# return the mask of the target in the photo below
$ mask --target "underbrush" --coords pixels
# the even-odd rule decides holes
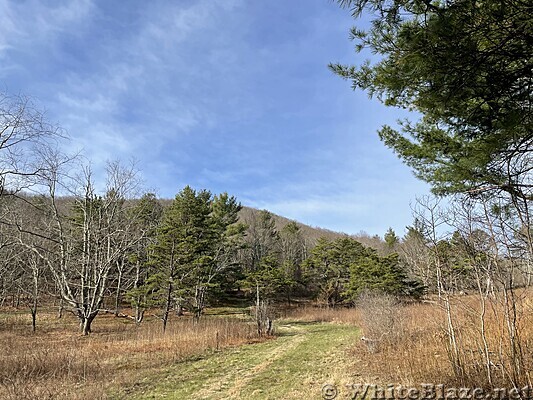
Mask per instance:
[[[455,387],[477,387],[485,389],[504,388],[510,389],[531,386],[531,375],[533,369],[533,314],[530,305],[531,294],[526,291],[519,291],[512,305],[503,303],[499,295],[483,297],[483,303],[478,296],[451,296],[448,314],[443,300],[436,299],[430,302],[405,305],[383,303],[382,299],[367,299],[358,311],[359,324],[364,335],[369,335],[368,340],[362,340],[355,351],[359,354],[365,354],[367,377],[379,377],[382,383],[396,383],[404,385],[415,385],[425,382],[448,385]],[[509,315],[509,309],[514,310],[515,315]]]
[[[396,384],[415,386],[424,383],[444,384],[453,387],[477,387],[485,389],[502,388],[520,388],[533,383],[533,294],[526,290],[518,290],[512,304],[502,302],[502,295],[484,296],[483,303],[477,295],[450,297],[450,320],[443,301],[436,298],[420,302],[401,302],[392,297],[367,295],[362,297],[355,308],[336,308],[304,307],[291,312],[289,317],[306,321],[344,323],[353,324],[361,328],[362,338],[350,352],[353,359],[359,360],[357,365],[360,381],[351,383]],[[453,327],[455,348],[450,336],[450,321]],[[510,318],[514,320],[513,324],[508,323]]]
[[[339,308],[314,306],[312,305],[307,305],[307,306],[296,308],[286,312],[285,318],[295,319],[307,322],[323,322],[342,323],[358,325],[359,320],[357,311],[352,308],[337,307]]]
[[[0,315],[0,340],[3,348],[0,357],[0,399],[105,399],[110,388],[133,386],[150,369],[157,368],[223,348],[259,340],[254,325],[243,318],[227,317],[205,317],[197,323],[186,317],[175,318],[169,322],[166,333],[162,332],[160,320],[148,320],[137,326],[131,321],[108,315],[98,316],[94,324],[94,333],[87,337],[77,334],[77,320],[72,316],[65,316],[59,320],[51,313],[41,314],[37,332],[33,335],[29,330],[29,317],[20,314],[9,313]]]

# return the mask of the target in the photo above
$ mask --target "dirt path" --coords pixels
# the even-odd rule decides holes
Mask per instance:
[[[230,349],[198,360],[181,363],[168,369],[151,381],[142,393],[130,394],[127,398],[147,399],[322,399],[321,390],[324,383],[334,383],[342,385],[356,380],[354,361],[347,352],[357,339],[357,329],[351,326],[328,323],[310,323],[294,321],[288,321],[278,326],[279,337],[267,342]]]

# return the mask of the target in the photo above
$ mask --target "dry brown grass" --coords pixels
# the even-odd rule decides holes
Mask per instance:
[[[156,376],[159,368],[221,348],[258,340],[254,324],[237,317],[206,317],[197,324],[187,318],[170,320],[166,335],[162,333],[160,321],[148,319],[138,328],[129,320],[106,315],[99,316],[94,324],[94,333],[87,338],[77,334],[77,321],[71,314],[58,321],[52,311],[40,314],[37,334],[31,334],[29,315],[13,310],[1,310],[0,315],[0,399],[105,399],[111,387],[124,392],[146,377]],[[452,310],[458,338],[464,375],[460,378],[455,375],[450,362],[444,310],[437,301],[411,304],[397,304],[388,300],[368,298],[355,309],[343,308],[332,309],[308,306],[282,312],[287,317],[304,321],[350,324],[361,327],[362,335],[379,342],[379,347],[362,341],[351,350],[350,358],[358,360],[356,374],[362,383],[417,385],[424,382],[448,385],[486,387],[511,387],[510,374],[512,360],[504,314],[504,305],[497,299],[487,299],[486,334],[492,366],[493,383],[488,384],[482,352],[483,344],[480,339],[480,312],[479,299],[472,295],[452,298]],[[516,300],[520,341],[524,356],[520,384],[530,384],[530,374],[533,368],[533,294],[526,291],[519,291]]]
[[[382,340],[375,336],[377,322],[382,321],[382,315],[377,314],[371,324],[365,324],[365,321],[372,321],[371,315],[363,314],[360,309],[356,311],[358,321],[363,335],[367,335],[372,340],[380,341],[377,350],[362,341],[352,350],[362,361],[361,369],[363,381],[381,384],[400,384],[409,386],[416,385],[422,382],[437,383],[446,383],[451,381],[453,373],[448,360],[443,326],[444,322],[444,314],[440,308],[433,304],[416,303],[407,305],[398,305],[400,311],[395,315],[398,320],[393,322],[396,328],[394,338]]]
[[[338,308],[322,307],[310,305],[302,307],[296,308],[287,311],[284,315],[284,317],[308,322],[324,322],[341,323],[358,325],[359,320],[358,315],[353,308]]]
[[[206,317],[196,324],[189,318],[176,318],[170,321],[167,332],[163,335],[160,321],[148,320],[138,327],[129,320],[116,318],[110,315],[99,316],[94,323],[94,333],[87,337],[77,334],[77,320],[69,314],[58,320],[52,312],[40,314],[37,333],[31,334],[29,316],[12,310],[0,313],[0,342],[2,346],[0,357],[0,399],[105,399],[109,388],[132,386],[139,377],[148,375],[151,370],[210,351],[257,340],[254,325],[243,319],[223,317]]]
[[[355,383],[396,384],[414,386],[424,382],[449,385],[487,388],[502,387],[510,388],[514,386],[511,374],[512,353],[505,318],[505,309],[498,294],[495,299],[487,298],[485,321],[486,336],[492,370],[492,383],[488,381],[480,330],[480,301],[476,295],[452,297],[452,314],[457,333],[463,376],[455,375],[450,360],[450,346],[446,330],[446,313],[437,300],[420,303],[392,304],[389,300],[371,299],[353,309],[334,309],[307,307],[293,311],[290,316],[301,320],[346,323],[355,324],[361,328],[361,333],[370,341],[361,341],[351,350],[352,358],[359,360],[357,373],[361,381]],[[523,355],[521,374],[516,382],[520,387],[532,384],[533,364],[533,293],[521,290],[517,292],[516,304],[518,319],[518,332]]]
[[[367,380],[379,379],[379,383],[394,383],[406,385],[416,385],[422,382],[439,383],[449,385],[487,388],[494,387],[504,387],[511,388],[515,385],[531,385],[530,373],[533,369],[533,323],[532,312],[527,310],[531,296],[523,292],[516,301],[519,318],[518,326],[523,355],[522,374],[516,379],[512,380],[511,365],[513,360],[509,343],[509,335],[506,327],[503,304],[495,299],[487,299],[487,310],[485,316],[486,339],[490,357],[492,382],[488,381],[480,321],[481,312],[479,299],[474,296],[459,296],[452,299],[452,316],[457,335],[462,375],[455,374],[450,361],[450,344],[446,330],[446,315],[444,309],[437,302],[413,304],[400,306],[396,319],[393,340],[384,340],[378,352],[374,354],[367,344],[362,341],[354,351],[362,360],[366,360],[364,367]],[[360,310],[358,320],[363,332],[375,329],[375,322],[381,319],[378,314],[371,318]],[[374,321],[369,328],[365,320]]]

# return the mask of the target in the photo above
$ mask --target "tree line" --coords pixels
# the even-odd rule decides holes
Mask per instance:
[[[242,208],[236,198],[225,193],[213,196],[208,190],[196,190],[186,185],[171,202],[159,200],[152,192],[136,196],[138,183],[133,169],[112,163],[108,165],[106,184],[99,193],[89,168],[67,182],[59,181],[67,164],[55,166],[56,172],[33,178],[47,189],[40,194],[31,194],[26,191],[8,192],[0,197],[1,225],[0,304],[7,304],[9,296],[14,305],[20,305],[21,298],[30,308],[35,330],[38,305],[43,301],[57,300],[60,312],[67,310],[78,316],[81,332],[90,334],[93,321],[101,311],[112,312],[119,316],[127,316],[141,324],[147,309],[161,318],[165,330],[171,312],[181,316],[185,310],[200,319],[207,305],[226,301],[232,297],[248,298],[258,310],[273,301],[290,303],[297,297],[315,298],[330,306],[352,301],[363,288],[379,288],[385,291],[408,295],[415,294],[397,255],[379,256],[378,252],[347,236],[331,239],[321,238],[315,243],[305,237],[299,224],[293,221],[278,229],[273,214],[265,210],[254,212],[243,218],[239,214]],[[60,187],[69,189],[70,195],[57,195]],[[122,313],[126,304],[131,311],[132,315]]]
[[[107,164],[104,176],[96,175],[83,157],[66,155],[61,149],[64,135],[60,128],[52,126],[28,98],[2,94],[0,104],[1,133],[0,152],[1,165],[0,224],[0,304],[20,305],[21,300],[29,306],[35,331],[38,308],[43,301],[57,301],[59,317],[65,309],[79,318],[82,334],[90,334],[93,320],[103,311],[130,317],[140,324],[147,310],[160,316],[165,330],[171,311],[181,315],[185,310],[199,319],[207,306],[234,296],[247,297],[254,303],[260,333],[268,332],[271,318],[268,303],[274,301],[293,301],[295,297],[316,298],[331,306],[352,301],[365,286],[402,294],[421,293],[407,276],[398,256],[385,256],[349,237],[313,240],[306,236],[298,223],[290,222],[278,229],[273,215],[266,210],[240,217],[242,207],[236,198],[225,193],[214,195],[208,191],[184,187],[171,202],[158,199],[154,193],[144,193],[135,166],[112,162]],[[131,315],[124,314],[125,305],[132,310]]]
[[[23,98],[4,95],[2,102],[3,141],[0,148],[3,165],[0,206],[0,304],[7,304],[8,298],[16,305],[22,298],[29,307],[35,330],[38,307],[43,300],[56,299],[60,311],[67,310],[77,315],[82,333],[89,334],[95,317],[103,311],[130,317],[140,324],[147,310],[157,315],[165,328],[172,311],[179,315],[186,311],[199,319],[207,306],[239,295],[255,306],[258,330],[263,333],[269,330],[270,311],[267,304],[273,301],[290,303],[297,298],[315,299],[327,306],[355,303],[359,295],[367,290],[417,298],[426,293],[434,293],[446,301],[451,294],[472,290],[494,292],[531,284],[531,229],[528,223],[528,198],[507,198],[508,192],[500,191],[501,196],[457,196],[451,209],[443,210],[437,200],[423,199],[413,208],[415,220],[401,239],[391,228],[382,238],[341,236],[313,239],[294,221],[280,226],[271,212],[261,211],[244,214],[238,199],[225,193],[214,195],[208,191],[184,187],[171,202],[158,199],[154,193],[144,193],[135,166],[108,162],[105,177],[97,179],[91,169],[78,157],[65,156],[58,148],[63,132],[47,124],[40,113]],[[127,305],[133,312],[127,316],[121,309]]]

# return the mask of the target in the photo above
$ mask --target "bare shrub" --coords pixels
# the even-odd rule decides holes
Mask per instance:
[[[271,336],[274,331],[272,313],[271,307],[269,305],[268,301],[262,300],[254,308],[254,310],[257,328],[257,332],[259,336]]]
[[[446,336],[441,326],[444,316],[443,310],[433,304],[422,303],[402,304],[396,304],[394,298],[385,299],[381,305],[379,300],[373,301],[365,297],[365,304],[361,301],[356,314],[357,318],[356,325],[360,326],[363,337],[374,340],[382,335],[381,326],[386,334],[377,342],[370,344],[366,341],[362,341],[352,349],[353,356],[359,360],[360,366],[359,370],[364,371],[361,380],[384,385],[391,383],[406,385],[415,385],[421,382],[449,383],[453,373],[448,363],[445,340]]]
[[[486,343],[482,342],[479,330],[479,302],[474,295],[451,297],[451,306],[460,345],[460,355],[464,373],[460,379],[455,375],[450,354],[450,344],[446,329],[446,310],[436,301],[403,305],[395,308],[392,319],[401,322],[397,327],[397,333],[390,336],[395,340],[380,340],[379,351],[368,358],[368,352],[373,351],[363,342],[353,349],[354,356],[361,360],[361,370],[365,371],[364,380],[385,384],[394,383],[408,386],[426,382],[439,383],[452,386],[479,387],[489,388],[498,387],[514,387],[511,372],[513,357],[512,349],[505,339],[506,332],[505,321],[505,306],[500,304],[495,299],[487,298],[487,313],[485,319],[485,333]],[[531,305],[533,294],[530,290],[522,290],[517,305],[520,309],[519,332],[524,353],[533,355],[533,316]],[[380,326],[386,327],[387,323],[379,323],[380,313],[366,311],[360,306],[357,314],[359,318],[357,324],[361,326],[363,335],[371,339],[377,334],[381,335]],[[528,382],[528,376],[533,369],[533,357],[528,357],[521,366],[524,375],[520,377],[521,382]],[[488,381],[484,366],[487,362],[486,352],[489,354],[490,367],[492,371],[492,382]],[[386,311],[380,315],[387,315]],[[390,318],[383,318],[390,322]]]
[[[359,298],[356,305],[359,317],[359,324],[362,330],[362,340],[365,344],[370,352],[377,352],[385,345],[394,345],[400,340],[405,333],[405,330],[402,321],[401,306],[397,298],[393,296],[385,294],[373,292],[364,292]]]

